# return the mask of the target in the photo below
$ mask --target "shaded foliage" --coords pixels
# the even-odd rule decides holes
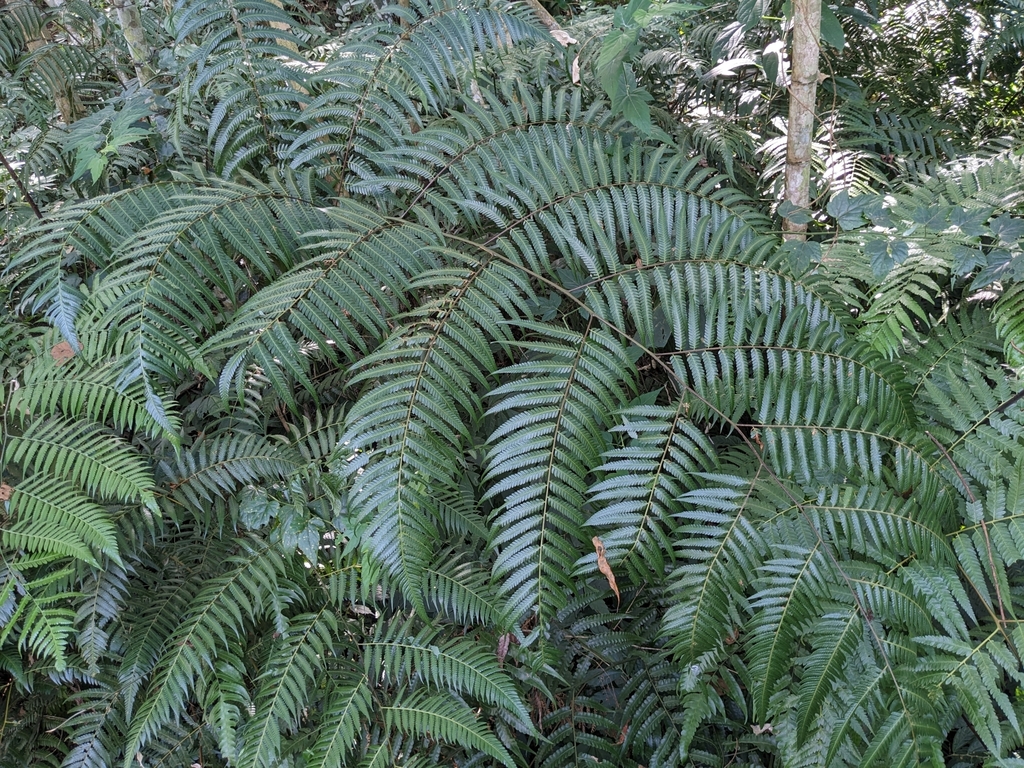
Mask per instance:
[[[5,154],[22,184],[5,186],[0,465],[0,765],[108,766],[573,765],[1014,765],[1021,745],[1024,414],[1017,371],[1024,351],[1024,162],[1012,139],[978,146],[996,123],[967,119],[978,103],[1017,107],[979,81],[961,110],[942,81],[915,103],[902,72],[967,23],[927,6],[841,9],[829,34],[835,73],[822,88],[817,214],[807,244],[782,245],[773,208],[785,80],[782,9],[767,3],[583,13],[567,30],[580,42],[560,45],[519,5],[416,0],[398,8],[182,0],[149,35],[169,35],[156,82],[140,88],[113,17],[71,4],[47,11],[18,4],[0,26]],[[945,67],[1004,75],[1018,38],[1007,3],[977,6],[980,48],[951,53]],[[58,116],[61,83],[81,82],[74,121]],[[602,58],[600,37],[615,21],[630,44]],[[909,54],[880,63],[887,29]],[[934,36],[912,40],[912,13],[924,14]],[[621,94],[649,103],[649,125]]]

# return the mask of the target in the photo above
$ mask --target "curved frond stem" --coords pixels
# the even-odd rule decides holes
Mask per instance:
[[[876,649],[884,661],[886,673],[894,684],[904,712],[912,712],[905,700],[895,664],[889,656],[886,640],[880,635],[859,595],[852,578],[843,567],[840,559],[829,545],[819,529],[808,516],[803,501],[783,482],[764,458],[763,451],[754,441],[740,423],[734,421],[703,395],[679,379],[673,367],[653,350],[645,346],[637,338],[600,315],[588,311],[588,316],[636,346],[655,363],[678,388],[697,400],[726,424],[731,426],[758,463],[759,472],[763,471],[792,503],[813,531],[832,566],[842,579],[849,594],[872,638]],[[489,257],[526,272],[532,279],[541,283],[571,302],[580,309],[587,310],[588,306],[584,300],[555,280],[513,261],[489,246],[494,237],[483,244],[446,232],[446,238],[462,243],[466,248],[483,250]],[[900,445],[917,454],[916,447],[905,444]],[[913,720],[911,720],[911,734],[915,742]],[[875,433],[879,438],[892,439],[887,435]]]
[[[436,171],[433,176],[423,182],[422,187],[408,204],[399,218],[405,219],[444,176],[450,172],[450,167],[471,156],[480,149],[507,135],[516,135],[522,131],[537,127],[552,125],[560,127],[572,127],[594,131],[599,130],[612,138],[618,138],[622,133],[616,127],[608,128],[596,125],[590,121],[553,118],[532,120],[508,125],[487,134],[469,143],[457,153],[448,158],[445,166]]]

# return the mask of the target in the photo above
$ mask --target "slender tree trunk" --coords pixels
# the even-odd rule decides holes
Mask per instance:
[[[44,218],[41,212],[23,181],[4,155],[0,151],[0,161],[21,192],[24,198],[37,218]]]
[[[72,98],[70,84],[64,82],[60,87],[55,83],[51,83],[53,90],[51,95],[63,122],[69,124],[74,121],[76,114],[75,104]],[[34,52],[48,43],[48,25],[43,21],[37,29],[24,29],[26,47],[29,52]],[[0,0],[0,7],[6,6],[12,9],[18,6],[34,7],[32,0]],[[61,6],[64,0],[47,0],[46,5],[55,8]]]
[[[785,182],[785,199],[798,208],[807,209],[811,203],[809,195],[816,96],[819,70],[819,45],[821,18],[821,0],[793,0],[792,74],[790,88],[786,173]],[[784,222],[785,239],[805,239],[807,224],[795,224],[787,218]]]
[[[286,38],[277,38],[276,41],[279,45],[297,54],[298,52],[298,46],[293,40]],[[270,24],[272,28],[284,30],[289,30],[289,25],[283,22],[273,21]],[[284,11],[283,0],[269,0],[277,7]],[[405,0],[406,4],[409,1]]]
[[[155,80],[156,73],[152,66],[153,52],[145,36],[140,13],[132,0],[113,0],[111,4],[115,11],[137,75],[142,86],[151,85],[151,81]]]

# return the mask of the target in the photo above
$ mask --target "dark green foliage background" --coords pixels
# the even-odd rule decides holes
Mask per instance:
[[[1024,358],[1024,161],[1020,150],[1022,9],[1018,2],[829,7],[810,240],[782,244],[777,193],[784,155],[786,9],[778,3],[564,7],[568,46],[558,44],[524,6],[417,0],[403,7],[191,0],[142,10],[158,78],[139,86],[112,9],[71,0],[53,9],[9,0],[0,19],[0,149],[18,180],[3,176],[0,475],[0,766],[674,766],[1017,766],[1024,737],[1024,411],[1019,374]],[[600,543],[619,595],[599,568]]]

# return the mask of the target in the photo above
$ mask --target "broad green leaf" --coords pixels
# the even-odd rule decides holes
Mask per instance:
[[[823,2],[821,4],[821,39],[839,51],[843,50],[845,46],[845,36],[841,22],[830,6]]]

